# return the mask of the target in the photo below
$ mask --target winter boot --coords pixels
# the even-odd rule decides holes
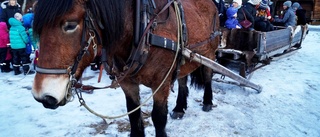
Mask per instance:
[[[14,72],[14,75],[18,75],[21,74],[20,67],[15,67],[13,68]]]
[[[1,72],[5,72],[4,69],[4,68],[3,64],[0,64],[1,66]]]
[[[2,63],[1,66],[1,72],[6,72],[7,73],[12,71],[13,69],[10,68],[10,64],[8,63]]]
[[[11,72],[13,69],[10,68],[10,62],[6,62],[4,65],[4,72]]]

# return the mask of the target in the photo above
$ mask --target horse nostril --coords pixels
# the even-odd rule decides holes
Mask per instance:
[[[45,108],[56,109],[58,107],[57,103],[58,103],[57,99],[56,99],[53,97],[48,95],[44,97],[42,101],[42,103]]]

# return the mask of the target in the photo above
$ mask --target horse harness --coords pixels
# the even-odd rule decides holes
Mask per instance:
[[[188,41],[186,21],[185,20],[183,7],[180,0],[168,0],[168,2],[157,14],[153,13],[156,8],[156,3],[152,0],[136,0],[136,16],[133,49],[127,62],[125,67],[124,72],[121,77],[123,78],[127,75],[134,76],[142,68],[145,63],[147,59],[149,49],[151,45],[159,47],[170,50],[176,52],[181,52],[181,48],[193,48],[204,45],[211,42],[215,38],[222,33],[215,28],[216,24],[216,14],[214,15],[213,22],[214,28],[213,32],[208,39],[199,43],[191,45],[187,45]],[[37,66],[36,69],[37,73],[48,74],[69,74],[69,81],[66,94],[70,95],[74,89],[90,90],[97,89],[109,88],[111,86],[102,87],[98,87],[83,85],[76,80],[75,75],[78,65],[85,54],[89,54],[88,49],[90,45],[94,45],[93,46],[95,57],[97,53],[97,45],[94,39],[97,39],[99,45],[101,42],[101,38],[97,31],[92,15],[89,9],[86,9],[86,13],[85,17],[84,28],[82,34],[81,44],[82,50],[78,54],[75,60],[73,65],[68,67],[67,69],[54,69],[44,68]],[[158,23],[165,23],[163,22],[157,22],[156,17],[165,11],[170,9],[169,8],[175,1],[178,6],[180,15],[181,26],[177,26],[181,28],[181,37],[180,42],[176,42],[172,40],[152,33],[151,30],[154,30]],[[108,66],[106,63],[106,54],[102,52],[102,62],[107,66],[106,70],[111,76],[115,76],[119,77],[120,72],[116,72],[112,71],[114,66]],[[97,19],[97,23],[100,28],[103,28],[99,19]],[[90,35],[87,41],[86,38],[87,34]],[[178,69],[180,65],[182,63],[178,61]],[[123,80],[121,78],[117,80],[119,81]],[[176,43],[180,43],[179,45]]]
[[[128,60],[126,61],[126,65],[123,70],[127,73],[121,73],[113,70],[111,65],[109,70],[106,71],[111,75],[114,75],[118,77],[122,74],[121,78],[127,75],[133,76],[138,73],[145,63],[147,59],[148,53],[150,46],[154,46],[170,50],[174,52],[180,52],[184,48],[195,48],[206,44],[211,42],[215,38],[220,35],[222,35],[220,31],[215,30],[216,20],[216,14],[214,15],[213,22],[213,27],[214,29],[210,36],[207,40],[194,44],[188,46],[188,35],[185,17],[184,14],[184,10],[182,4],[180,0],[168,0],[168,3],[157,13],[153,13],[156,8],[156,3],[152,0],[136,0],[136,9],[135,14],[136,12],[134,39],[133,49]],[[157,35],[151,32],[157,27],[158,24],[167,22],[166,20],[161,22],[156,20],[157,17],[165,11],[169,10],[169,8],[175,1],[178,6],[179,11],[175,11],[181,15],[178,18],[181,23],[180,29],[181,31],[181,37],[178,45],[174,40]],[[182,64],[180,62],[183,55],[180,55],[179,60],[177,65],[178,67]],[[107,54],[101,54],[104,56]]]

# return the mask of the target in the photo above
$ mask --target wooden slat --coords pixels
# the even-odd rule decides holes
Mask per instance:
[[[320,0],[314,0],[314,6],[313,15],[313,19],[315,19],[319,20],[320,18]]]

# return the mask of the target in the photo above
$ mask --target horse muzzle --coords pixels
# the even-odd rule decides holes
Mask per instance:
[[[69,78],[65,76],[61,75],[56,76],[52,75],[46,75],[36,74],[32,90],[32,94],[35,100],[41,103],[42,103],[45,108],[54,109],[55,109],[60,106],[63,106],[73,97],[70,91],[71,91],[68,85],[69,81]]]
[[[59,107],[59,106],[63,106],[67,103],[66,99],[63,100],[59,102],[58,101],[57,99],[49,95],[48,95],[44,96],[44,97],[40,99],[34,98],[35,100],[43,104],[44,107],[50,109],[55,109]]]

